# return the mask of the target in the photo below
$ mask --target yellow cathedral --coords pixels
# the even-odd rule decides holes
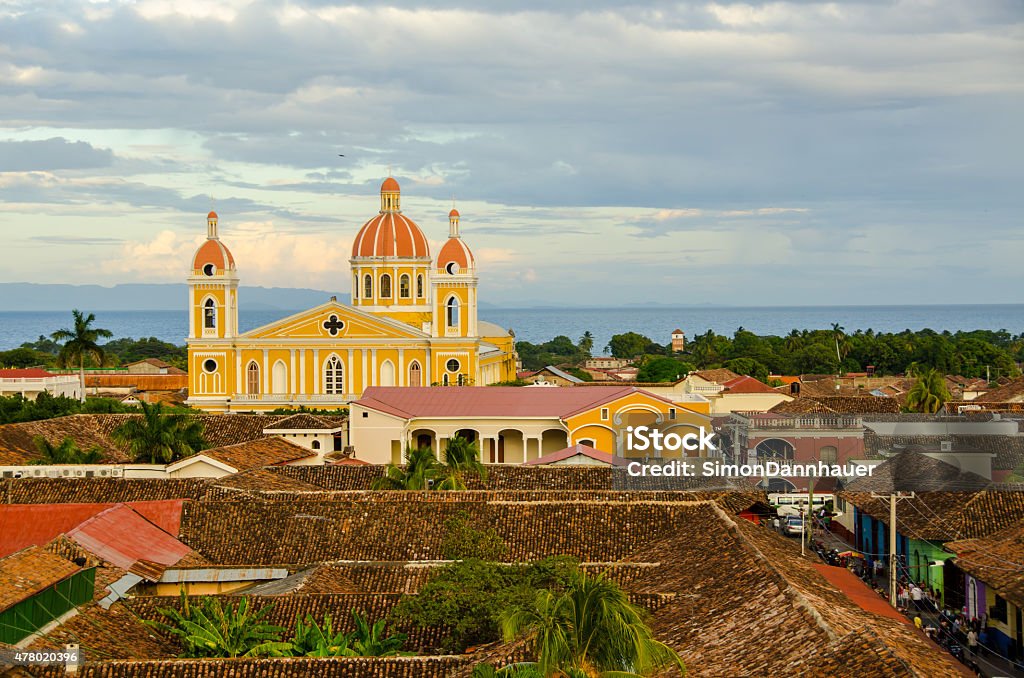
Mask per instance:
[[[244,333],[238,331],[239,279],[234,258],[218,235],[218,214],[210,212],[207,218],[207,238],[194,255],[188,280],[189,300],[189,405],[209,412],[264,411],[280,408],[337,408],[357,399],[370,386],[485,385],[514,379],[517,360],[512,333],[477,317],[477,272],[473,254],[460,235],[459,214],[454,208],[449,214],[449,235],[435,261],[431,256],[427,239],[418,225],[402,213],[399,183],[389,176],[380,187],[380,212],[364,224],[354,239],[350,261],[352,281],[351,304],[341,304],[334,298],[322,305]]]

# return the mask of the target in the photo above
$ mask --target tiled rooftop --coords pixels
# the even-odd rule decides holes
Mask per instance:
[[[16,604],[75,574],[80,568],[73,563],[38,546],[31,546],[0,560],[0,613]]]

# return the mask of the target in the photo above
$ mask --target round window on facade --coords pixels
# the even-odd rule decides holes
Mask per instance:
[[[216,273],[216,268],[214,264],[210,263],[203,266],[203,273],[208,276],[212,276]]]
[[[455,262],[449,262],[445,268],[446,272],[453,275],[459,273],[459,265]]]
[[[212,359],[206,359],[203,364],[203,369],[208,373],[212,373],[216,371],[218,366],[216,361]]]
[[[455,373],[459,371],[461,366],[459,361],[455,359],[449,359],[446,364],[446,368],[448,372]]]

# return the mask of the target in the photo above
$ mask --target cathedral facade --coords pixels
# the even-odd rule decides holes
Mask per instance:
[[[218,215],[211,211],[207,218],[207,240],[196,250],[189,277],[189,405],[208,412],[257,411],[300,407],[331,409],[349,404],[370,386],[485,385],[515,379],[516,361],[513,333],[477,317],[477,273],[474,256],[460,234],[459,213],[453,208],[449,214],[449,236],[434,260],[426,237],[418,225],[402,213],[400,187],[391,176],[381,185],[379,213],[364,224],[354,239],[350,261],[352,288],[350,305],[332,298],[322,305],[241,334],[238,330],[239,279],[234,258],[218,235]]]

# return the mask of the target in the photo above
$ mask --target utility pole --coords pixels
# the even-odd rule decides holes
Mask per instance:
[[[813,540],[814,526],[813,522],[814,518],[813,494],[815,477],[813,475],[809,477],[808,492],[808,498],[807,507],[808,515],[811,521],[810,530],[807,541]]]
[[[889,601],[892,608],[897,608],[897,569],[898,559],[897,550],[897,500],[915,497],[915,492],[899,492],[895,490],[888,495],[889,504]],[[886,495],[877,494],[873,492],[871,496],[875,498],[884,498]]]

